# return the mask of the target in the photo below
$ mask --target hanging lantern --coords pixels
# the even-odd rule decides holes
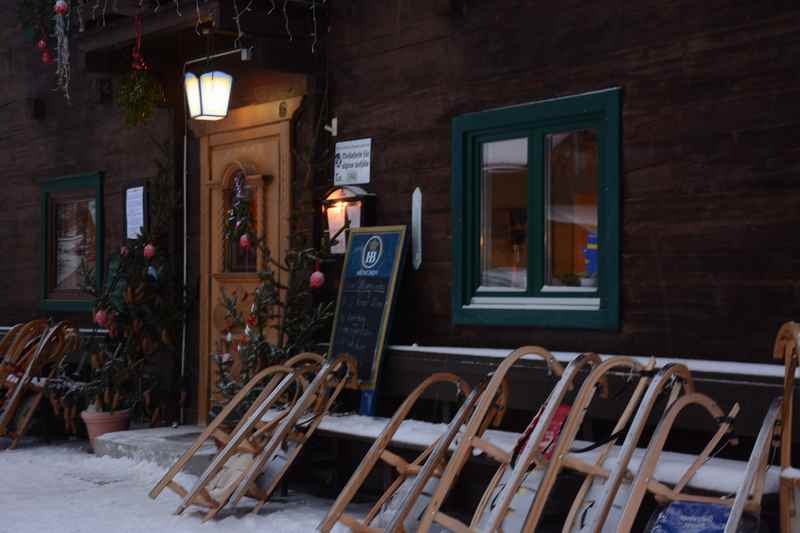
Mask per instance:
[[[198,78],[194,73],[186,73],[184,81],[187,101],[190,117],[199,120],[219,120],[227,116],[230,95],[233,81],[232,76],[220,71],[211,71],[203,74]]]

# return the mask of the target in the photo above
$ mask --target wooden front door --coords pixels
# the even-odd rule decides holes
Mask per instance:
[[[198,394],[198,419],[201,424],[207,420],[211,398],[215,396],[217,369],[211,358],[219,349],[235,351],[235,340],[241,332],[232,331],[233,344],[225,338],[231,328],[222,299],[223,293],[252,293],[259,283],[257,272],[264,268],[264,256],[254,248],[251,252],[243,251],[237,242],[228,242],[224,235],[224,220],[236,194],[247,195],[250,205],[251,220],[258,238],[264,241],[274,257],[283,257],[289,243],[291,194],[290,119],[302,99],[295,99],[246,107],[232,111],[226,119],[217,123],[193,125],[200,138],[201,161],[200,225],[201,229],[200,264]]]

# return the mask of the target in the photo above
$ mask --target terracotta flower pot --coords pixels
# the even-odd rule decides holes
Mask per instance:
[[[85,411],[81,412],[81,417],[86,425],[92,449],[95,447],[95,439],[104,434],[119,431],[123,431],[129,429],[130,425],[130,414],[129,410],[111,412],[91,412]]]

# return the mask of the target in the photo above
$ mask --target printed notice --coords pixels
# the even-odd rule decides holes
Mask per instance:
[[[334,185],[340,186],[342,185],[361,184],[370,183],[371,153],[372,138],[341,142],[337,142],[335,147],[334,170]]]
[[[135,239],[143,231],[144,223],[144,186],[128,188],[126,191],[126,237],[129,239]]]

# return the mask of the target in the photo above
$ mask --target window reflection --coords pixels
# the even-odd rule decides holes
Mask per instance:
[[[545,285],[556,286],[579,286],[592,287],[597,286],[598,260],[597,230],[598,220],[598,136],[595,130],[584,129],[545,135],[545,150],[546,254]]]
[[[95,200],[93,199],[63,200],[54,202],[55,244],[55,278],[52,283],[51,290],[60,291],[78,291],[81,287],[82,261],[85,268],[94,269],[96,262],[96,221]]]
[[[528,138],[521,138],[486,143],[482,145],[481,204],[481,285],[485,287],[504,288],[523,290],[527,287],[528,252],[527,248],[528,216],[527,208],[528,190]]]

